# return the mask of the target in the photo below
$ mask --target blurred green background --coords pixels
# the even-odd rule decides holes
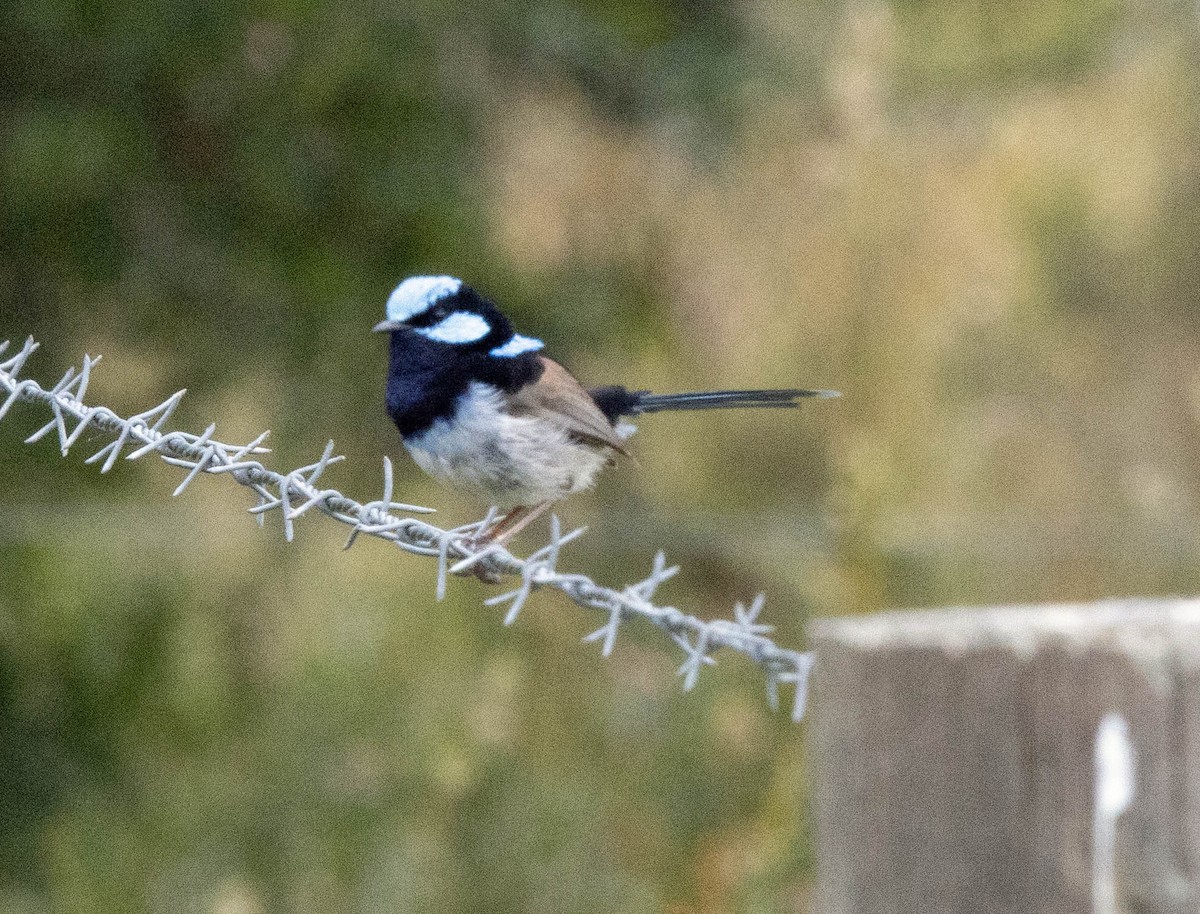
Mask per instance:
[[[794,413],[661,416],[644,423],[630,463],[560,509],[565,522],[592,526],[563,564],[619,586],[642,577],[660,546],[685,569],[661,596],[708,617],[763,589],[782,642],[802,646],[805,617],[896,608],[1197,592],[1200,374],[1200,31],[1195,4],[1090,0],[794,3],[637,0],[379,4],[22,1],[0,6],[0,339],[35,335],[44,345],[26,373],[51,383],[86,351],[105,355],[89,397],[129,415],[189,387],[176,426],[242,442],[271,427],[278,468],[314,460],[330,436],[349,459],[328,478],[360,499],[379,497],[381,455],[400,451],[382,407],[383,341],[368,334],[395,282],[412,272],[455,272],[489,293],[585,380],[668,390],[801,384],[841,388],[845,398]],[[0,912],[805,912],[814,861],[802,729],[766,709],[757,670],[730,657],[680,695],[675,654],[655,633],[627,626],[610,661],[578,641],[598,621],[553,594],[539,595],[510,630],[478,582],[453,579],[447,601],[434,603],[432,564],[366,541],[344,554],[337,525],[305,519],[293,545],[249,519],[245,492],[212,477],[171,500],[180,472],[145,460],[103,476],[52,446],[20,444],[47,416],[25,405],[0,426]],[[398,497],[439,507],[442,524],[474,520],[481,506],[434,488],[405,460]]]

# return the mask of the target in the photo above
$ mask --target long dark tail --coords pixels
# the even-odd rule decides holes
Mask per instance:
[[[794,408],[802,398],[828,398],[840,396],[837,391],[797,389],[740,390],[671,394],[654,394],[648,391],[630,391],[618,385],[593,389],[589,392],[611,423],[621,416],[634,416],[653,412],[728,408]]]

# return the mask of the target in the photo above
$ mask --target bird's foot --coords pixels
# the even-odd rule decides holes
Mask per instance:
[[[490,551],[491,547],[500,545],[492,532],[495,528],[482,527],[471,536],[462,540],[462,546],[469,554],[467,558],[470,564],[457,573],[462,576],[473,575],[483,583],[496,584],[500,582],[500,575],[487,567],[487,560],[484,554]]]
[[[495,585],[501,583],[501,578],[499,574],[491,570],[486,568],[481,564],[476,564],[471,567],[470,571],[478,580],[485,584]]]
[[[464,545],[477,556],[494,546],[501,547],[549,508],[551,502],[546,502],[533,506],[517,506],[491,525],[483,522],[470,538],[465,540]],[[495,571],[486,568],[482,559],[472,563],[464,572],[469,571],[484,583],[495,584],[500,582],[501,578]]]

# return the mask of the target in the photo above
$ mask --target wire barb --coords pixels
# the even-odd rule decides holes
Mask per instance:
[[[336,490],[317,486],[327,468],[343,460],[329,440],[317,461],[284,474],[269,469],[254,458],[271,452],[264,445],[268,431],[244,445],[230,445],[213,439],[217,427],[211,424],[200,434],[162,430],[186,394],[182,389],[152,409],[124,419],[103,406],[87,406],[83,401],[98,357],[85,356],[80,371],[70,368],[50,390],[18,376],[39,344],[30,336],[16,353],[9,354],[10,342],[0,341],[0,394],[0,421],[18,401],[38,402],[49,408],[52,418],[26,439],[30,445],[55,432],[64,457],[89,428],[115,437],[84,461],[90,464],[102,461],[101,473],[107,473],[128,446],[127,461],[151,454],[188,472],[173,494],[180,495],[201,475],[226,475],[255,494],[256,504],[248,509],[262,526],[266,516],[278,508],[287,542],[294,538],[294,521],[314,510],[351,527],[346,550],[363,534],[382,539],[409,553],[437,558],[436,598],[445,598],[449,576],[476,573],[488,580],[508,575],[520,577],[517,588],[483,601],[488,606],[508,605],[503,624],[515,624],[534,589],[557,588],[578,605],[605,614],[605,623],[582,639],[588,643],[600,641],[603,658],[613,654],[620,625],[637,617],[662,630],[683,651],[684,659],[678,670],[684,691],[693,690],[703,669],[716,663],[713,654],[723,648],[740,653],[766,670],[766,692],[771,708],[778,708],[780,685],[793,686],[792,718],[798,722],[804,715],[814,655],[779,647],[770,637],[773,627],[759,621],[766,600],[763,594],[733,607],[732,619],[703,620],[672,607],[652,603],[657,588],[680,572],[660,550],[647,577],[620,590],[603,587],[584,575],[558,571],[561,549],[587,532],[582,527],[563,534],[558,516],[552,516],[550,543],[521,560],[498,544],[476,544],[497,516],[494,507],[483,520],[445,530],[408,515],[432,513],[434,509],[394,501],[394,475],[391,460],[383,458],[383,490],[381,499],[361,504]]]

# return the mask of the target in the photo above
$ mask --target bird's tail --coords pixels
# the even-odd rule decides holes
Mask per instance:
[[[612,422],[621,416],[634,416],[652,412],[732,408],[795,408],[803,398],[828,398],[840,396],[837,391],[799,389],[735,390],[672,394],[654,394],[648,391],[629,391],[622,387],[606,387],[589,391],[602,410]]]

